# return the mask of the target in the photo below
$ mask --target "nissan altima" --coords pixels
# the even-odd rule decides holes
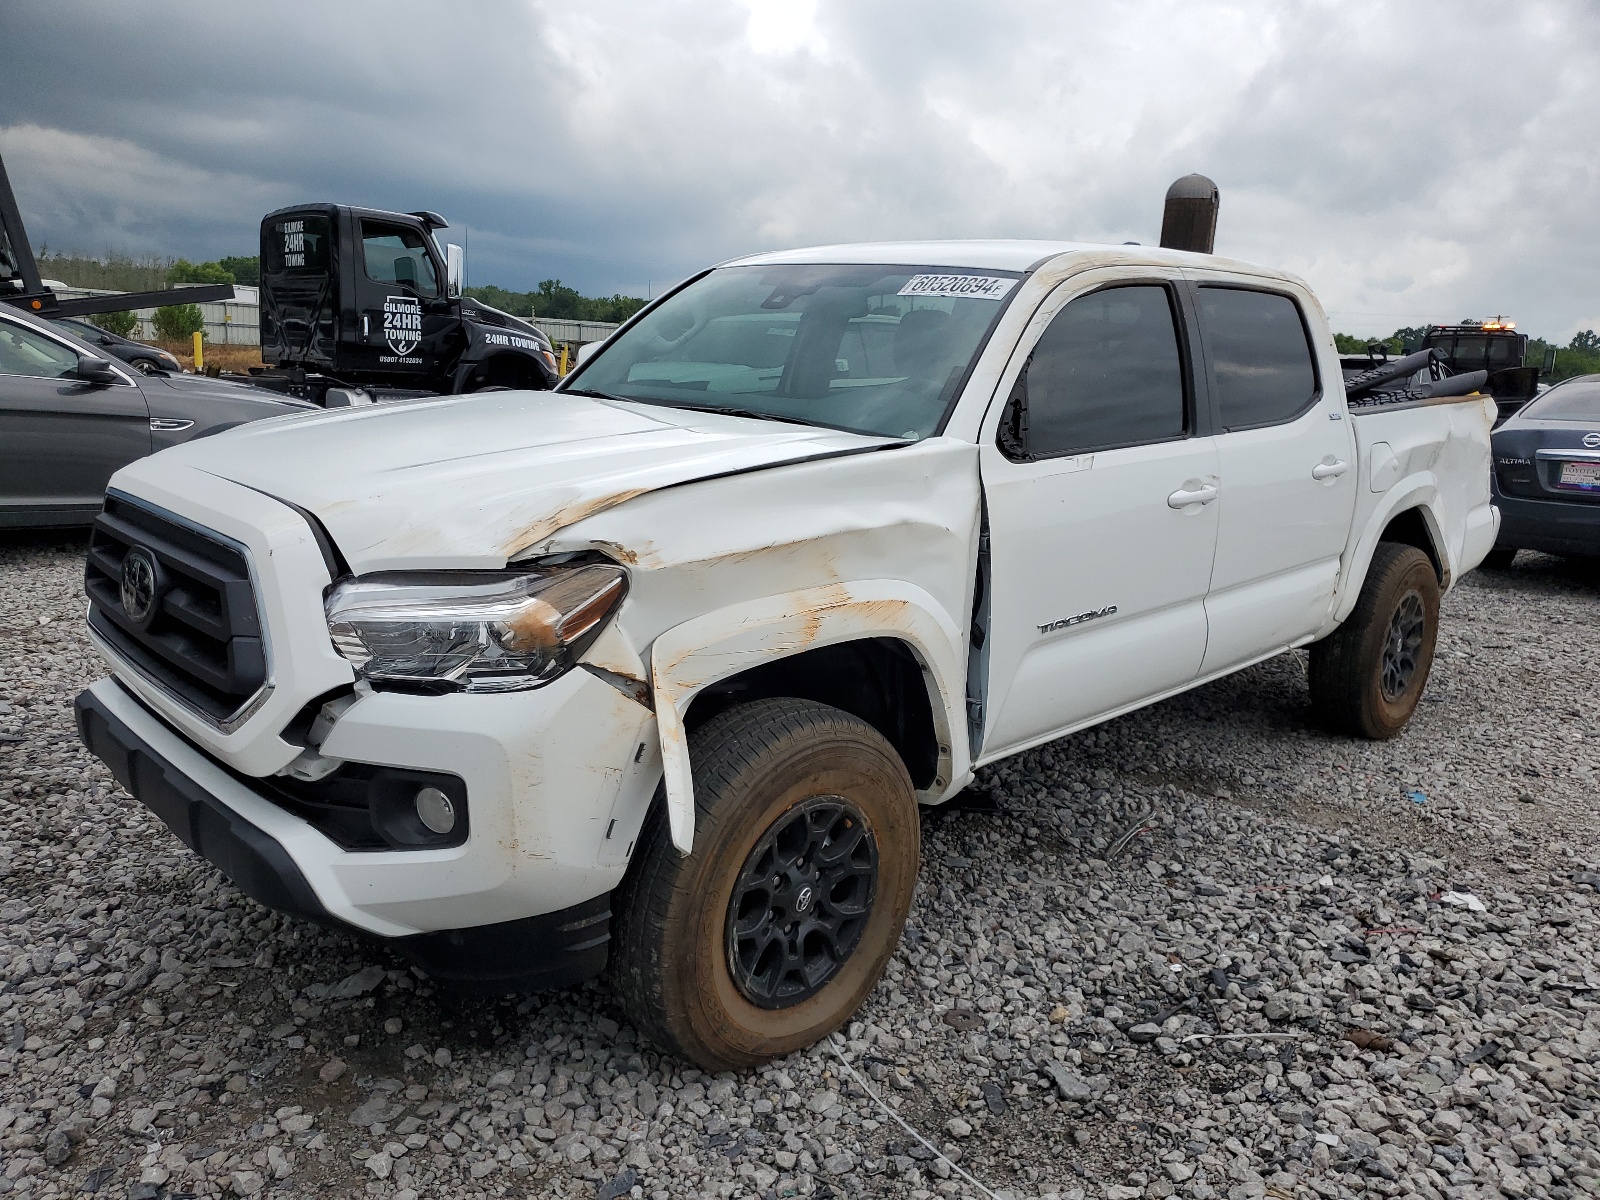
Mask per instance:
[[[1493,433],[1493,492],[1502,517],[1496,545],[1482,565],[1504,569],[1521,548],[1570,557],[1600,556],[1600,373],[1564,380],[1521,409]]]

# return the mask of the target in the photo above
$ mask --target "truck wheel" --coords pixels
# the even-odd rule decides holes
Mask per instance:
[[[1421,549],[1399,543],[1379,542],[1355,608],[1337,631],[1311,647],[1309,680],[1312,703],[1325,722],[1335,731],[1378,740],[1391,738],[1407,724],[1423,692],[1432,663],[1438,622],[1439,586],[1433,566]]]
[[[711,1071],[746,1069],[810,1045],[846,1023],[875,985],[900,937],[918,875],[920,823],[912,782],[898,754],[870,725],[840,710],[806,700],[776,697],[735,707],[710,720],[689,738],[696,804],[694,850],[685,858],[674,848],[662,805],[653,810],[619,895],[609,974],[631,1022],[660,1046]]]
[[[1493,570],[1504,570],[1510,567],[1518,552],[1518,548],[1496,545],[1488,553],[1479,565],[1483,568]]]

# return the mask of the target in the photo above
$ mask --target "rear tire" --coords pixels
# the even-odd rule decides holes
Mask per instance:
[[[1479,565],[1483,568],[1493,570],[1504,570],[1510,568],[1519,550],[1514,547],[1496,545],[1485,556]]]
[[[663,1048],[711,1071],[747,1069],[812,1044],[846,1023],[873,989],[898,942],[915,886],[919,861],[920,821],[912,783],[900,757],[878,732],[851,714],[811,701],[776,697],[739,706],[714,717],[689,738],[696,807],[694,851],[685,858],[673,846],[664,810],[657,804],[643,830],[633,865],[618,895],[610,971],[613,987],[632,1023]]]
[[[1399,543],[1379,542],[1354,610],[1336,632],[1311,647],[1309,679],[1312,704],[1323,721],[1334,731],[1376,740],[1392,738],[1407,724],[1423,693],[1433,658],[1438,623],[1439,585],[1433,566],[1420,549]]]

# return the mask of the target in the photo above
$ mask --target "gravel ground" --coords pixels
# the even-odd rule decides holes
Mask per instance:
[[[0,1187],[5,1197],[363,1194],[413,1200],[419,1196],[981,1196],[1033,1197],[1576,1196],[1599,1192],[1600,962],[1596,962],[1600,745],[1593,674],[1600,574],[1529,554],[1511,572],[1470,574],[1449,599],[1430,693],[1407,734],[1382,746],[1332,739],[1309,725],[1301,657],[1287,657],[985,771],[964,805],[925,816],[925,868],[905,943],[848,1037],[746,1076],[709,1077],[659,1055],[619,1022],[604,988],[494,1002],[441,994],[380,947],[275,916],[245,899],[121,791],[74,737],[71,700],[100,671],[81,634],[80,544],[14,536],[0,543]]]

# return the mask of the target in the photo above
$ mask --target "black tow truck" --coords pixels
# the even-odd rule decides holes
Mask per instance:
[[[399,213],[320,202],[281,209],[266,215],[261,224],[260,330],[264,367],[251,370],[251,382],[332,407],[498,388],[547,389],[560,378],[549,339],[532,324],[461,295],[465,258],[459,245],[439,246],[434,233],[448,224],[434,212]]]
[[[1425,331],[1419,345],[1407,346],[1404,357],[1392,359],[1382,343],[1370,343],[1365,354],[1340,356],[1347,387],[1376,379],[1384,387],[1419,390],[1437,395],[1440,380],[1482,374],[1477,383],[1492,395],[1498,408],[1497,424],[1504,422],[1537,394],[1541,368],[1525,364],[1528,337],[1515,331],[1515,323],[1501,316],[1486,320],[1464,319],[1456,324],[1430,325]]]

